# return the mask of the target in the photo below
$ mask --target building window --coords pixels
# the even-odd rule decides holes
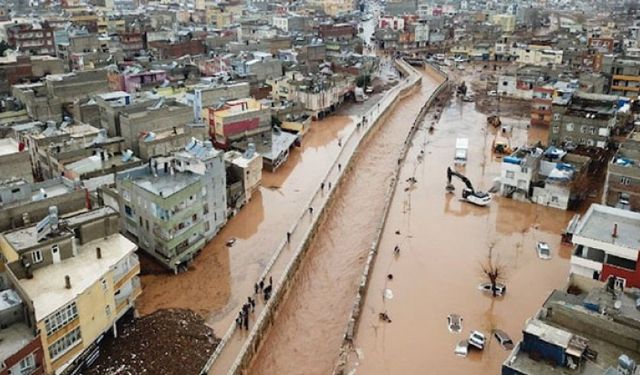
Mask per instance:
[[[51,335],[66,325],[70,322],[77,318],[78,314],[77,306],[75,301],[60,309],[54,313],[50,315],[44,320],[45,324],[45,328],[49,336]]]
[[[106,305],[105,308],[105,312],[107,317],[110,317],[111,315],[111,309],[110,305]]]
[[[629,185],[630,183],[630,178],[626,177],[621,177],[620,182],[621,184],[625,185]]]
[[[580,132],[584,134],[587,133],[588,129],[588,127],[584,125],[583,124],[580,128]]]
[[[41,250],[36,250],[31,253],[32,259],[32,260],[34,264],[39,263],[43,261],[43,256]]]
[[[559,131],[559,126],[553,126],[552,131],[553,133],[557,134]]]
[[[552,196],[551,198],[551,202],[554,203],[559,203],[559,198],[556,196]]]
[[[35,355],[32,353],[22,359],[18,364],[19,374],[24,374],[24,375],[32,373],[36,366],[35,361]]]
[[[553,119],[557,121],[560,120],[560,115],[559,113],[555,113],[553,116]]]
[[[206,215],[209,213],[209,209],[208,204],[205,204],[203,207],[203,214]]]
[[[515,177],[515,173],[512,171],[506,171],[506,178],[511,179],[513,179]]]
[[[52,361],[58,358],[67,352],[78,343],[81,339],[80,327],[77,327],[60,339],[49,346],[49,354]]]
[[[130,217],[134,216],[133,215],[133,211],[131,207],[127,205],[125,205],[125,214]]]

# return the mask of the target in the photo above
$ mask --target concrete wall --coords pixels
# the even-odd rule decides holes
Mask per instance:
[[[21,178],[29,182],[33,182],[33,177],[29,152],[25,149],[24,151],[0,156],[0,176],[4,179],[9,179],[13,177]]]

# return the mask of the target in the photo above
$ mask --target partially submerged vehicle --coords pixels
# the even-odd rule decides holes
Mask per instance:
[[[506,285],[501,283],[496,283],[495,288],[495,292],[496,296],[502,296],[507,293],[506,292]],[[478,286],[478,289],[484,292],[493,294],[494,289],[491,283],[483,283]]]
[[[504,349],[509,350],[513,349],[514,345],[513,341],[511,339],[504,331],[497,329],[496,328],[493,332],[494,336],[498,342]]]
[[[483,350],[485,346],[486,340],[485,336],[482,332],[473,330],[470,334],[469,339],[468,341],[470,345],[480,350]]]
[[[447,173],[447,182],[446,189],[448,192],[452,192],[456,189],[452,183],[452,177],[456,177],[460,179],[466,186],[462,192],[462,198],[468,202],[480,206],[486,206],[491,202],[492,198],[490,194],[483,192],[475,190],[469,179],[460,173],[454,171],[448,166]]]
[[[468,353],[468,350],[469,344],[468,340],[462,340],[457,343],[455,348],[454,351],[455,354],[462,357],[466,357]]]
[[[458,333],[462,331],[462,327],[463,321],[462,317],[456,314],[451,314],[447,316],[447,322],[449,331],[453,333]]]
[[[536,250],[539,258],[545,260],[550,260],[551,258],[551,251],[550,247],[547,243],[543,241],[539,241],[536,246]]]

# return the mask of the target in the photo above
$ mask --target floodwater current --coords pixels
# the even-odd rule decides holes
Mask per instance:
[[[320,226],[293,284],[249,371],[250,374],[330,374],[337,358],[341,339],[357,287],[359,277],[383,209],[384,197],[405,138],[418,112],[438,83],[438,77],[424,71],[421,85],[416,93],[401,101],[381,124],[378,130],[362,145],[352,171],[345,180],[324,221]]]

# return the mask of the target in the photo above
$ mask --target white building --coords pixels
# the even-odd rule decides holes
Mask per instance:
[[[640,272],[638,268],[638,259],[640,239],[640,213],[624,210],[593,203],[589,209],[580,221],[573,235],[572,241],[575,247],[571,260],[571,273],[603,281],[607,280],[611,276],[616,278],[616,285],[630,287],[640,287]]]

